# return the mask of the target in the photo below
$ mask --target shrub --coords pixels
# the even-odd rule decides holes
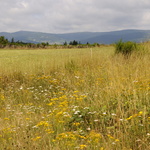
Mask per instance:
[[[138,47],[137,43],[129,41],[125,42],[124,42],[121,40],[119,41],[115,44],[116,49],[116,53],[122,53],[123,55],[127,55],[126,56],[131,54],[132,52],[137,50],[138,48]]]

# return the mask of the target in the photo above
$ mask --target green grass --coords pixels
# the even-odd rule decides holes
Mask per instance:
[[[115,48],[112,46],[105,46],[100,48],[84,49],[56,49],[26,50],[10,50],[4,49],[0,51],[0,119],[1,123],[0,128],[0,149],[21,150],[25,149],[30,150],[36,149],[43,150],[71,150],[75,149],[98,150],[138,150],[149,149],[149,145],[150,129],[149,131],[150,111],[149,107],[150,99],[150,51],[149,44],[146,45],[147,53],[134,53],[127,59],[120,54],[115,56]]]
[[[1,70],[7,73],[10,72],[14,72],[14,70],[24,72],[31,74],[32,72],[34,73],[40,69],[42,69],[43,73],[47,72],[47,67],[49,70],[53,69],[57,69],[58,67],[62,67],[64,66],[66,62],[73,60],[80,61],[86,57],[88,59],[89,56],[92,57],[92,55],[101,55],[101,53],[105,55],[105,51],[107,51],[107,53],[112,53],[112,47],[109,48],[99,49],[98,48],[84,49],[51,49],[47,50],[43,49],[37,50],[9,50],[3,49],[5,50],[0,50],[1,55],[0,56],[0,68],[2,68]]]

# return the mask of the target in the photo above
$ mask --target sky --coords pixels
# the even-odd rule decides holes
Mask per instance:
[[[150,30],[150,0],[0,0],[0,32],[14,32],[23,30],[24,31],[32,31],[52,33],[61,33],[82,32],[103,32],[120,30],[129,29],[139,29]]]

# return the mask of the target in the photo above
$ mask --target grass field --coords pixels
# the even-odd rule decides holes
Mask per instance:
[[[150,46],[147,44],[145,53],[133,53],[128,59],[119,54],[115,55],[115,48],[112,46],[105,46],[98,48],[74,49],[48,49],[26,50],[15,50],[1,49],[0,52],[0,149],[5,150],[63,150],[148,150],[150,143],[150,110],[149,106],[150,102]]]

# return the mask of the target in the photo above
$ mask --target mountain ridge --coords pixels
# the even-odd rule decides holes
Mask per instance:
[[[62,34],[56,33],[46,33],[42,32],[26,31],[20,31],[9,33],[11,32],[0,32],[0,36],[5,36],[10,42],[13,37],[15,41],[20,41],[28,43],[38,43],[47,42],[50,44],[62,44],[66,41],[67,42],[73,41],[74,40],[79,41],[83,44],[87,43],[87,42],[91,44],[95,43],[104,44],[110,44],[114,43],[119,40],[122,39],[123,41],[127,41],[142,42],[150,40],[150,30],[142,30],[130,29],[126,29],[128,30],[123,30],[104,32],[82,32],[64,33],[60,33]]]

